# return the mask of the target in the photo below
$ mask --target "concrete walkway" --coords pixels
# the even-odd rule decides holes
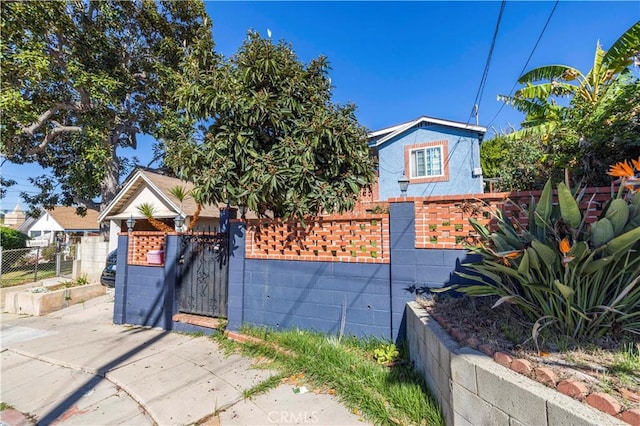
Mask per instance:
[[[339,425],[365,424],[329,394],[295,394],[291,386],[284,385],[249,400],[243,399],[243,392],[269,378],[274,372],[252,368],[252,360],[235,354],[226,356],[216,343],[208,338],[165,332],[161,330],[112,325],[113,295],[109,294],[42,317],[31,317],[2,313],[0,341],[1,359],[1,401],[16,409],[2,411],[0,424],[113,425],[186,425],[201,422],[208,425],[290,425],[294,424]],[[211,415],[220,410],[219,417]]]

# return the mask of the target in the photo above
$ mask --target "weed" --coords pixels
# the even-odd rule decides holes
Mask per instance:
[[[628,343],[623,345],[623,349],[614,355],[614,362],[611,367],[611,370],[617,373],[630,374],[636,374],[640,373],[640,343],[634,344]]]
[[[301,374],[309,384],[322,391],[335,392],[353,412],[360,413],[375,424],[419,424],[440,425],[444,424],[440,409],[430,395],[423,378],[407,364],[396,364],[390,368],[377,364],[371,357],[372,352],[383,345],[393,346],[375,338],[363,340],[345,336],[341,341],[335,337],[307,331],[296,330],[275,332],[271,330],[243,328],[242,332],[265,340],[265,342],[246,342],[242,345],[234,344],[241,351],[252,356],[271,360],[270,368],[276,368],[281,374],[282,378]],[[270,379],[247,391],[244,394],[256,394],[274,383],[275,379]]]
[[[265,380],[257,384],[250,388],[243,391],[243,396],[245,399],[249,399],[255,395],[261,394],[266,392],[277,387],[281,382],[285,375],[281,374],[277,374],[271,376]]]
[[[4,402],[0,402],[0,411],[7,410],[7,409],[11,409],[14,407]]]
[[[385,364],[393,362],[398,358],[400,354],[395,344],[386,344],[388,345],[383,345],[378,348],[374,350],[374,359],[380,364]]]

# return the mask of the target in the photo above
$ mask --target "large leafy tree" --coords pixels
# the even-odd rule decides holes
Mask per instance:
[[[331,85],[326,57],[319,57],[305,65],[299,61],[291,46],[283,42],[275,43],[250,31],[247,40],[232,58],[222,58],[205,51],[195,52],[185,65],[185,79],[177,95],[191,116],[208,124],[201,138],[186,138],[169,145],[167,161],[181,177],[192,181],[196,187],[195,194],[201,202],[229,202],[247,205],[250,209],[262,213],[270,211],[277,217],[302,217],[323,212],[343,211],[352,208],[361,189],[374,181],[374,166],[367,144],[366,130],[356,121],[353,105],[340,106],[331,102]]]
[[[542,178],[563,169],[573,169],[575,177],[590,185],[604,184],[607,166],[626,158],[637,149],[640,133],[637,125],[638,113],[635,102],[639,81],[633,77],[629,67],[640,53],[640,21],[633,25],[606,51],[597,43],[592,67],[586,74],[569,65],[552,65],[539,67],[529,71],[519,78],[518,83],[523,85],[512,97],[498,96],[505,102],[526,115],[520,129],[500,137],[505,142],[525,144],[530,147],[537,146],[540,151],[536,168],[544,172]],[[510,174],[509,156],[505,154],[502,174]]]
[[[37,163],[50,173],[32,179],[32,183],[41,190],[37,196],[22,195],[30,205],[80,204],[95,207],[94,199],[105,205],[117,194],[119,179],[131,161],[117,154],[120,147],[136,147],[136,136],[143,132],[159,139],[171,137],[184,120],[178,113],[172,97],[185,48],[197,44],[212,48],[211,28],[202,1],[196,0],[154,2],[150,0],[120,1],[65,0],[61,1],[7,1],[1,3],[1,80],[0,109],[2,116],[2,153],[6,160],[17,164]]]

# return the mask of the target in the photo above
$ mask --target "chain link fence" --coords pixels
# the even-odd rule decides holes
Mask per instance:
[[[33,247],[20,249],[4,250],[0,248],[0,287],[9,287],[54,277],[71,277],[76,249],[75,245],[60,248],[54,245],[43,247]]]

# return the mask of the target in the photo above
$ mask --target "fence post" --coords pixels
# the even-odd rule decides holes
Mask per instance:
[[[0,277],[2,276],[3,264],[3,260],[2,256],[3,250],[2,246],[0,246]]]
[[[39,245],[36,249],[35,270],[34,268],[34,282],[37,282],[38,267],[40,256],[40,248]]]
[[[57,277],[61,276],[61,258],[62,252],[60,251],[59,250],[56,254],[56,277]]]

